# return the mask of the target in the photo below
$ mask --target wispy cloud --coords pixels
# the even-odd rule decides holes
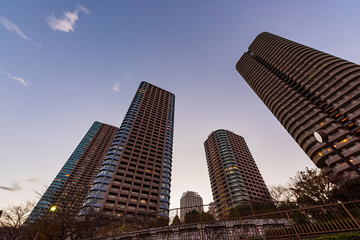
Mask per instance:
[[[37,183],[41,182],[41,178],[30,178],[25,181],[27,181],[33,183]]]
[[[113,91],[118,92],[120,92],[119,83],[117,82],[116,81],[113,87]]]
[[[84,7],[80,5],[77,9],[84,12],[85,13],[89,15],[90,13],[90,11]]]
[[[14,192],[21,191],[23,189],[22,185],[24,185],[26,183],[32,183],[32,184],[36,183],[40,183],[42,182],[41,178],[29,178],[29,179],[18,181],[13,181],[11,185],[12,186],[0,186],[0,190],[10,191]]]
[[[15,33],[23,38],[23,39],[28,40],[30,39],[20,30],[20,28],[13,23],[7,19],[1,16],[0,17],[0,21],[1,23],[5,28],[11,32]]]
[[[13,182],[11,187],[0,186],[0,190],[10,191],[14,192],[19,191],[22,189],[18,182]]]
[[[64,12],[62,17],[58,18],[56,18],[54,14],[48,17],[46,20],[47,23],[53,31],[57,31],[71,32],[69,31],[75,32],[74,28],[76,22],[79,18],[78,17],[79,12],[83,12],[90,15],[90,11],[84,7],[83,6],[79,6],[72,12]]]
[[[14,24],[14,23],[7,19],[1,16],[0,17],[0,21],[3,26],[8,30],[11,32],[12,32],[23,38],[24,40],[29,41],[33,43],[39,48],[43,47],[41,46],[43,45],[33,40],[27,36],[21,31],[19,27]]]
[[[8,76],[10,78],[17,81],[26,86],[29,84],[23,79],[24,78],[14,76],[9,73],[8,73],[4,71],[0,70],[0,74],[1,73]]]

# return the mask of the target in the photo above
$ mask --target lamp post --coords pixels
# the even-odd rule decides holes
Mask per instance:
[[[353,169],[359,176],[360,178],[360,170],[351,162],[349,158],[343,155],[338,149],[334,147],[334,145],[329,142],[327,133],[323,130],[319,130],[319,131],[314,132],[314,136],[318,142],[323,143],[321,142],[325,142],[327,146],[328,147],[332,149],[337,155]]]

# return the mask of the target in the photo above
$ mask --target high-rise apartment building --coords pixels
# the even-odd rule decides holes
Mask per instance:
[[[185,221],[185,217],[186,213],[196,210],[197,212],[202,213],[203,211],[203,200],[201,196],[196,192],[190,191],[188,191],[183,193],[181,198],[180,201],[180,219],[183,223]]]
[[[220,215],[228,211],[232,207],[236,206],[238,204],[251,201],[272,201],[271,197],[262,177],[246,143],[244,138],[228,130],[224,130],[220,129],[215,131],[210,134],[204,144],[207,162],[211,185],[214,202],[216,206],[217,212]]]
[[[130,216],[156,214],[159,216],[168,217],[170,194],[170,189],[172,158],[172,152],[174,117],[174,110],[175,96],[171,93],[146,82],[142,82],[139,87],[117,134],[99,170],[92,187],[86,199],[80,215],[85,215],[91,211],[100,212],[114,216]]]
[[[29,216],[26,222],[33,222],[42,217],[49,211],[51,207],[56,208],[62,208],[66,207],[69,214],[77,215],[87,195],[106,154],[111,145],[118,130],[117,127],[112,126],[95,121],[91,127],[75,150],[47,189]]]
[[[313,135],[314,131],[323,130],[328,134],[330,142],[358,168],[360,161],[360,66],[355,64],[278,36],[266,32],[259,34],[238,62],[236,69],[293,138],[318,167],[324,170],[331,176],[341,176],[352,178],[358,177],[354,170],[334,152],[323,143],[317,142]]]

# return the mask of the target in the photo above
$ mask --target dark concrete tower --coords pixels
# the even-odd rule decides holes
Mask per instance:
[[[145,215],[158,213],[159,216],[167,217],[169,208],[172,155],[173,129],[174,123],[174,108],[175,96],[171,93],[146,82],[142,82],[139,87],[118,132],[96,177],[93,185],[87,197],[80,215],[85,215],[90,211],[101,212],[110,216],[124,216]]]
[[[210,178],[213,197],[218,214],[222,214],[228,211],[228,209],[240,203],[251,201],[272,201],[268,190],[243,137],[237,135],[230,131],[221,129],[215,131],[210,134],[204,144],[208,168]]]
[[[66,208],[67,212],[75,216],[79,213],[80,209],[100,167],[107,152],[113,141],[118,128],[95,121],[73,153],[45,192],[29,216],[26,222],[32,222],[42,217],[49,211],[51,207],[56,208]]]
[[[236,65],[236,69],[274,115],[304,151],[318,167],[324,170],[331,176],[341,176],[352,178],[358,177],[354,170],[334,152],[323,143],[317,142],[313,135],[314,131],[323,130],[328,134],[330,142],[358,168],[360,161],[360,66],[350,62],[283,38],[266,32],[259,34],[243,55]]]

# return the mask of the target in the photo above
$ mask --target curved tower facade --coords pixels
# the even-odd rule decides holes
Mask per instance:
[[[344,176],[350,178],[359,177],[340,157],[323,143],[317,142],[313,135],[314,131],[323,130],[329,135],[329,141],[359,168],[360,160],[360,66],[355,64],[278,36],[266,32],[259,34],[237,63],[236,69],[274,115],[299,145],[318,167],[324,170],[331,176]]]
[[[217,212],[220,215],[225,213],[231,208],[241,203],[252,201],[272,201],[271,197],[258,168],[243,137],[240,136],[228,130],[219,129],[210,134],[204,144],[207,162],[213,197]]]

